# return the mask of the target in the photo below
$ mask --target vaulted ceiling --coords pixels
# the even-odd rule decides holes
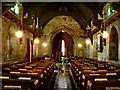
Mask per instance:
[[[101,18],[102,16],[103,18],[102,13],[103,6],[107,3],[105,2],[22,2],[22,5],[24,9],[23,12],[23,16],[25,16],[27,12],[28,13],[28,17],[26,20],[24,17],[23,22],[23,24],[27,26],[30,26],[33,22],[33,20],[35,20],[35,24],[37,24],[37,17],[38,19],[38,23],[39,21],[38,25],[40,30],[38,31],[42,31],[48,24],[51,20],[58,16],[67,16],[73,18],[79,25],[82,30],[86,31],[87,24],[88,25],[89,25],[91,20],[93,20],[94,26],[95,24],[99,26],[101,26],[98,24],[100,24],[98,20],[98,12],[100,16],[101,14]],[[2,14],[3,14],[8,10],[15,5],[15,2],[3,2],[2,5]],[[119,5],[120,3],[113,3],[114,7],[115,6],[114,8],[119,10]],[[34,30],[34,29],[31,30],[35,33],[39,33],[35,31]],[[12,17],[13,16],[9,17],[12,18]],[[14,21],[16,21],[15,19]],[[19,20],[18,22],[20,22]],[[25,22],[26,21],[28,22]]]
[[[102,8],[104,3],[92,2],[38,2],[34,3],[32,2],[26,3],[27,2],[23,3],[24,11],[24,16],[27,13],[29,13],[29,18],[34,17],[36,19],[38,16],[39,20],[39,26],[43,28],[44,28],[47,23],[53,18],[56,16],[64,15],[66,16],[70,16],[76,20],[80,25],[83,28],[81,29],[85,29],[87,25],[87,23],[88,25],[90,21],[93,17],[95,21],[96,19],[97,21],[97,16],[99,12],[101,16],[102,15],[101,12]]]

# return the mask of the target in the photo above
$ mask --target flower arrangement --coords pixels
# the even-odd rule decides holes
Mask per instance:
[[[63,62],[69,59],[67,58],[69,57],[65,57],[60,60],[63,61]]]
[[[56,63],[57,68],[58,67],[61,67],[62,64],[58,62],[59,63]]]

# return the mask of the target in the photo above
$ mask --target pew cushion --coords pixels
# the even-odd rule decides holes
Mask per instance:
[[[31,77],[20,77],[17,79],[26,80],[31,80]]]
[[[5,84],[4,89],[12,89],[12,90],[16,89],[19,90],[17,89],[21,90],[21,86],[16,86],[10,85],[6,85]]]
[[[9,77],[5,76],[0,76],[0,79],[9,79]]]
[[[94,81],[107,81],[107,78],[95,78]]]

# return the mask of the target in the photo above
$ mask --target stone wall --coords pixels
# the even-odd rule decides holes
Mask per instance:
[[[98,52],[97,49],[97,41],[98,43],[97,39],[98,41],[97,35],[102,32],[100,31],[93,35],[93,46],[92,44],[88,45],[90,46],[88,53],[89,51],[88,55],[89,53],[89,58],[92,58],[105,61],[114,63],[119,64],[120,64],[120,24],[119,26],[120,22],[120,19],[111,24],[107,27],[106,26],[106,30],[108,33],[108,37],[106,39],[106,45],[104,46],[103,44],[103,51],[102,52]],[[117,61],[113,60],[109,60],[109,42],[110,34],[112,27],[115,27],[117,31],[118,35],[118,60]]]
[[[26,59],[27,45],[27,39],[32,40],[33,40],[33,35],[29,32],[25,30],[23,31],[22,32],[23,35],[21,39],[16,37],[15,35],[16,31],[20,30],[20,26],[15,23],[14,23],[8,19],[6,17],[2,16],[2,62],[7,62],[13,60],[19,60]]]
[[[102,33],[100,32],[102,31],[98,32],[97,33],[93,35],[93,44],[94,45],[90,44],[89,53],[89,58],[92,58],[104,61],[111,62],[116,64],[120,64],[120,24],[119,26],[120,22],[120,19],[116,21],[111,24],[107,27],[106,26],[106,30],[108,33],[108,37],[106,39],[106,45],[104,46],[103,44],[103,51],[102,52],[98,52],[97,49],[97,45],[96,45],[98,37],[97,39],[97,37],[98,33]],[[118,35],[118,60],[117,61],[113,60],[109,60],[109,42],[110,34],[112,27],[115,27],[117,31]]]
[[[107,27],[107,30],[109,34],[109,38],[108,36],[107,40],[106,53],[106,58],[107,56],[106,60],[110,62],[117,63],[115,64],[120,64],[120,19],[111,24]],[[112,27],[115,27],[117,31],[118,35],[118,61],[109,60],[109,44],[110,34]]]
[[[97,48],[98,44],[97,45],[98,41],[98,37],[97,37],[99,33],[102,35],[102,31],[101,30],[93,35],[93,44],[94,45],[90,44],[89,53],[88,53],[85,55],[90,57],[89,58],[97,59],[100,60],[110,62],[117,64],[120,64],[120,19],[118,20],[117,20],[110,24],[106,27],[106,31],[108,32],[108,37],[106,39],[106,45],[103,44],[103,40],[102,42],[103,46],[103,51],[102,52],[98,52]],[[110,47],[110,43],[111,45],[110,40],[110,34],[113,27],[116,29],[118,36],[118,60],[113,59],[115,60],[110,60],[110,59],[109,56],[110,58],[109,51],[110,53],[109,49],[111,49]],[[103,22],[109,19],[114,16],[117,12],[118,11],[116,11],[109,16],[108,15],[108,6],[112,4],[110,3],[108,3],[104,6],[103,11]],[[112,48],[113,50],[110,51],[113,51],[113,55],[115,52],[114,52],[114,48]]]

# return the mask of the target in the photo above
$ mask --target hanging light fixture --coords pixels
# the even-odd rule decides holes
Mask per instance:
[[[22,36],[22,32],[20,30],[16,32],[15,35],[19,38],[23,37]]]
[[[22,36],[22,31],[20,31],[24,28],[22,28],[23,22],[23,11],[22,9],[20,16],[21,21],[20,25],[21,23],[20,30],[19,30],[14,34],[19,38],[23,37]],[[17,9],[18,10],[20,10],[20,6],[19,8],[18,3],[20,5],[19,1],[18,0],[16,4],[17,6],[16,5]],[[19,16],[19,13],[15,13],[18,14]],[[19,11],[19,12],[20,12],[21,11]]]
[[[39,39],[37,38],[35,38],[34,41],[35,44],[38,44],[39,43]]]
[[[82,44],[80,43],[79,42],[78,47],[82,47]]]
[[[47,43],[43,43],[43,46],[46,47],[47,47]]]
[[[86,44],[90,44],[90,40],[88,38],[86,41]]]

